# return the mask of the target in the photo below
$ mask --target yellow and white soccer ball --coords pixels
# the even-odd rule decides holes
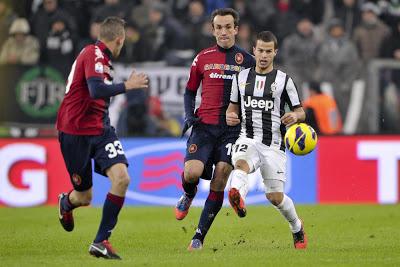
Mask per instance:
[[[314,129],[310,126],[305,123],[296,123],[288,128],[284,138],[286,147],[289,151],[296,155],[305,155],[313,151],[316,146],[318,137]]]

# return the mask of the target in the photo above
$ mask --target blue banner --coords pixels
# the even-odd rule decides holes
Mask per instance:
[[[130,165],[128,169],[131,178],[131,182],[126,197],[125,204],[130,205],[161,205],[174,206],[182,193],[181,184],[181,174],[183,170],[183,162],[185,154],[186,144],[186,140],[175,138],[159,138],[155,139],[135,138],[121,139],[125,153]],[[297,203],[316,203],[316,153],[315,151],[305,156],[295,156],[288,153],[287,169],[287,181],[285,187],[286,193]],[[267,204],[264,191],[264,185],[259,170],[256,173],[249,175],[249,183],[250,189],[246,201],[246,205],[259,204]],[[104,201],[105,196],[109,190],[110,184],[109,180],[101,175],[95,174],[93,179],[94,189],[93,205],[102,205]],[[202,207],[209,193],[209,181],[201,180],[195,200],[193,201],[193,205]],[[223,204],[229,203],[226,199]]]

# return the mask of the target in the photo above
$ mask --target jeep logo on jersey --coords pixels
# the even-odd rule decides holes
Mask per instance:
[[[57,110],[64,96],[65,90],[65,82],[61,74],[57,71],[49,67],[41,68],[37,67],[31,69],[24,73],[18,82],[16,88],[16,99],[21,108],[28,116],[38,118],[50,118],[56,115]]]
[[[274,98],[271,99],[271,100],[263,98],[264,97],[248,96],[244,96],[244,105],[245,109],[258,110],[266,111],[270,111],[274,109]]]

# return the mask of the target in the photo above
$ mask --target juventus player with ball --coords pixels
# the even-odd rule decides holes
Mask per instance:
[[[286,127],[298,122],[304,121],[305,115],[293,80],[286,73],[273,68],[273,62],[277,52],[277,40],[273,33],[264,30],[257,35],[256,43],[253,49],[256,61],[256,67],[243,70],[233,79],[231,93],[230,104],[226,112],[226,120],[228,125],[233,126],[241,123],[241,133],[233,148],[232,159],[234,167],[229,188],[229,200],[231,205],[240,218],[246,216],[246,210],[244,202],[248,191],[248,174],[260,168],[265,188],[266,197],[284,217],[289,223],[290,229],[293,235],[295,249],[304,249],[307,245],[307,240],[302,222],[297,215],[292,199],[283,193],[286,179],[286,159],[284,139]],[[289,106],[291,112],[285,113],[285,103]]]

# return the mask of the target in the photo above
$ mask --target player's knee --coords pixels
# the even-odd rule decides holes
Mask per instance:
[[[249,173],[249,171],[250,169],[248,164],[246,160],[242,159],[240,159],[235,162],[235,169],[241,170],[247,173]]]
[[[201,171],[195,168],[186,168],[184,172],[184,177],[187,182],[193,183],[197,182],[202,173]]]
[[[126,190],[128,187],[130,182],[130,178],[127,172],[126,168],[114,168],[107,173],[113,185],[123,190]]]
[[[117,176],[115,180],[116,186],[122,189],[126,190],[128,187],[130,183],[130,177],[126,174],[122,174],[119,176]]]
[[[224,180],[227,180],[232,170],[232,169],[231,165],[227,165],[229,164],[225,165],[222,169],[222,174],[224,178]]]
[[[283,193],[279,192],[275,192],[273,193],[267,193],[266,196],[268,200],[269,200],[272,205],[277,206],[282,203],[283,197]]]
[[[227,180],[232,170],[232,166],[228,164],[219,164],[216,166],[215,173],[215,177],[219,180],[224,181],[222,180]]]

